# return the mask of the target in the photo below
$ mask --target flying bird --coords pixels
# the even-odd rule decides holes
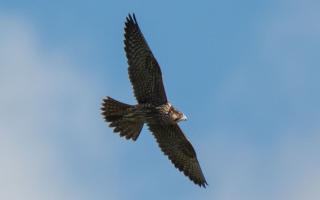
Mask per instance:
[[[113,132],[118,132],[120,136],[136,141],[145,123],[155,137],[159,146],[165,155],[167,155],[173,164],[196,184],[205,188],[207,183],[199,164],[194,148],[188,140],[179,126],[178,123],[187,119],[185,115],[173,107],[167,99],[163,83],[161,70],[157,61],[147,43],[138,25],[135,15],[129,14],[126,18],[125,27],[124,42],[126,55],[129,67],[128,68],[129,78],[133,87],[134,94],[138,103],[135,105],[131,105],[120,102],[110,97],[106,97],[103,101],[101,110],[105,120],[110,123],[109,126],[114,128]]]

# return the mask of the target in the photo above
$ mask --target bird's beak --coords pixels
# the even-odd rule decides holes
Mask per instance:
[[[186,121],[187,119],[186,115],[183,114],[183,115],[179,121]]]

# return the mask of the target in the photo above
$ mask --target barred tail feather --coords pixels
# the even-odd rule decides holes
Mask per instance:
[[[133,106],[123,103],[111,98],[112,97],[107,97],[107,98],[103,100],[102,106],[101,111],[102,109],[102,114],[107,122],[110,122],[109,126],[114,128],[113,132],[119,132],[121,137],[125,136],[126,139],[131,139],[135,141],[138,137],[140,133],[143,126],[143,122],[139,121],[133,119],[135,118],[129,118],[127,117],[132,115],[130,115],[132,111]]]

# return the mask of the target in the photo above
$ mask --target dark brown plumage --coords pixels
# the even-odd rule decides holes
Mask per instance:
[[[135,141],[138,137],[145,122],[156,139],[161,149],[168,157],[176,167],[192,180],[196,184],[200,186],[206,187],[207,183],[201,169],[194,149],[180,128],[178,122],[186,120],[185,114],[177,110],[168,102],[163,84],[161,71],[160,67],[152,53],[140,29],[134,14],[130,15],[126,18],[125,29],[125,50],[128,61],[128,66],[129,77],[133,87],[134,94],[138,102],[136,106],[125,104],[108,97],[104,101],[102,107],[102,113],[106,121],[110,122],[109,126],[114,128],[114,132],[118,132],[127,139],[131,139]]]
[[[124,39],[126,55],[128,60],[129,67],[128,70],[130,80],[133,86],[135,96],[139,104],[150,103],[156,106],[161,105],[167,103],[167,99],[164,88],[162,80],[161,70],[159,66],[141,32],[138,24],[134,14],[133,18],[129,15],[125,24],[125,41]]]

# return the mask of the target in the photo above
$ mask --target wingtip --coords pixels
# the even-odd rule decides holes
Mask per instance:
[[[136,22],[134,23],[137,23],[136,16],[135,18],[135,13],[132,13],[134,21]]]
[[[133,22],[131,23],[137,24],[137,20],[134,12],[132,13],[128,13],[128,16],[126,18],[127,23]]]
[[[208,186],[208,182],[207,184],[206,180],[199,182],[193,182],[196,184],[201,188],[201,187],[206,188]]]
[[[205,188],[209,185],[208,184],[205,180],[200,186],[200,187],[203,186],[201,187]]]

